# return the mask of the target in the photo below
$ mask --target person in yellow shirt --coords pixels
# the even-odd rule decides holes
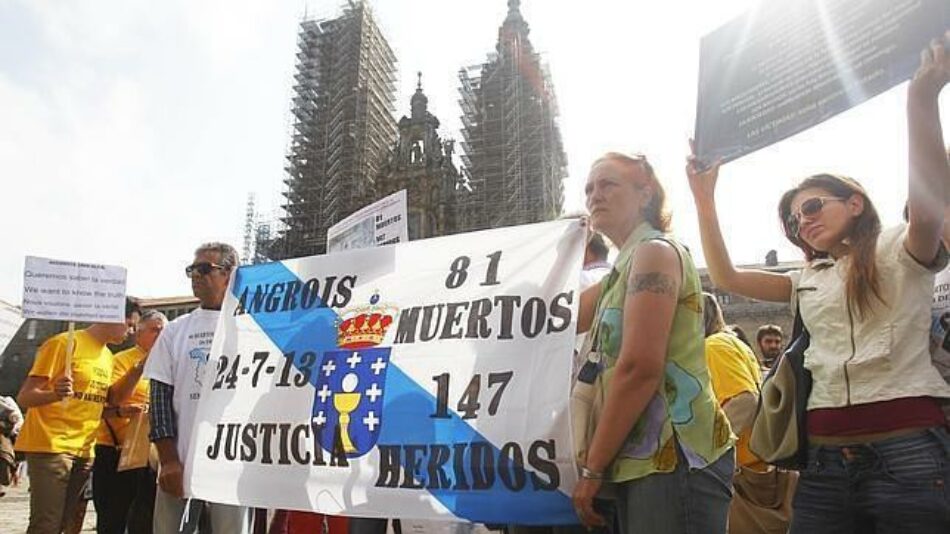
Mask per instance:
[[[748,534],[766,532],[786,532],[790,515],[790,500],[794,490],[794,480],[789,481],[787,473],[775,473],[749,449],[752,422],[757,408],[762,377],[758,360],[749,345],[743,342],[726,327],[716,296],[704,292],[705,353],[714,392],[738,438],[736,449],[737,473],[734,480],[736,494],[742,494],[747,488],[755,490],[757,496],[734,496],[729,512],[729,534]],[[762,495],[774,496],[768,503],[756,501],[760,491]]]
[[[110,383],[113,356],[106,344],[123,342],[129,332],[129,317],[137,320],[138,306],[129,299],[126,307],[127,323],[97,323],[75,333],[75,343],[71,364],[71,377],[65,373],[67,333],[58,334],[46,341],[39,349],[31,369],[17,396],[18,405],[28,410],[15,449],[25,455],[30,486],[30,518],[27,534],[58,534],[71,524],[92,464],[96,434]]]
[[[149,466],[121,471],[117,471],[122,446],[126,441],[132,417],[147,410],[149,399],[149,381],[141,378],[148,354],[167,322],[165,315],[155,310],[148,310],[143,313],[136,329],[134,346],[115,355],[113,362],[112,383],[108,391],[108,403],[104,410],[95,450],[96,459],[93,468],[93,497],[97,513],[97,533],[102,534],[150,534],[152,530],[152,519],[156,487],[156,473]],[[146,425],[143,429],[146,442],[148,430],[146,417]]]

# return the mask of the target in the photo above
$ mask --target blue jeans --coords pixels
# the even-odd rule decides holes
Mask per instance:
[[[677,468],[671,473],[657,473],[640,479],[618,484],[617,511],[620,534],[725,534],[732,495],[732,481],[735,469],[735,449],[729,449],[717,460],[701,469],[690,469],[682,452],[677,446],[678,457]]]
[[[945,534],[950,532],[950,494],[947,489],[950,479],[950,439],[946,430],[941,428],[856,446],[812,446],[809,451],[808,466],[801,472],[793,505],[793,515],[790,530],[792,534],[904,533],[927,534]]]

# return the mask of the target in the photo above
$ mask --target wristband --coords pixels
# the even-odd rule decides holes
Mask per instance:
[[[605,480],[605,475],[601,472],[596,472],[589,469],[585,466],[580,466],[580,477],[584,479],[593,480]]]

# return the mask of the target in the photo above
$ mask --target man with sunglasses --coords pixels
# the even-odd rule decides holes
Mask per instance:
[[[155,444],[159,454],[159,490],[156,495],[153,525],[155,534],[197,532],[199,518],[205,512],[214,532],[241,534],[249,531],[249,513],[248,508],[194,500],[186,501],[183,484],[191,437],[205,370],[222,304],[227,290],[231,273],[238,263],[237,251],[231,246],[223,243],[207,243],[197,248],[193,262],[184,269],[186,276],[190,279],[193,293],[199,299],[200,307],[168,324],[157,339],[145,366],[144,375],[150,379],[150,438]],[[178,530],[189,501],[189,521]]]

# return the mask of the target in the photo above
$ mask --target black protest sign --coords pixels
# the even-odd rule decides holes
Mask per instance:
[[[940,37],[950,26],[950,0],[781,0],[761,3],[755,8],[702,38],[695,137],[698,157],[705,162],[733,160],[802,131],[858,104],[910,78],[919,64],[919,54],[933,38]]]

